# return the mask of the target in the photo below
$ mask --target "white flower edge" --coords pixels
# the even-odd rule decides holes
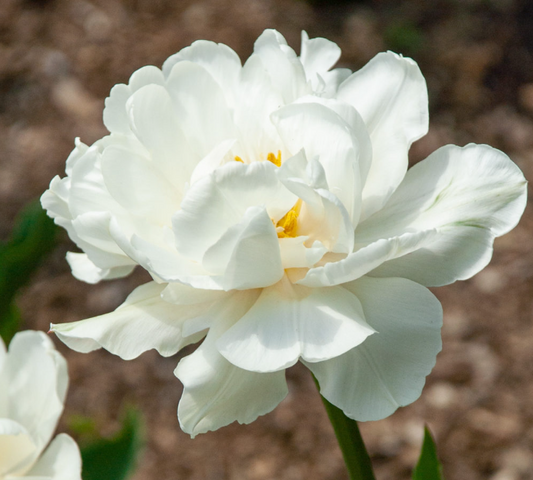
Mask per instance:
[[[0,430],[0,443],[4,444],[0,458],[0,472],[10,478],[28,478],[41,477],[52,480],[72,480],[81,479],[81,457],[77,445],[68,435],[60,434],[46,447],[52,436],[62,411],[68,384],[68,374],[65,359],[56,351],[52,342],[43,332],[25,331],[15,335],[10,344],[8,352],[0,339]],[[9,454],[13,441],[15,450]]]

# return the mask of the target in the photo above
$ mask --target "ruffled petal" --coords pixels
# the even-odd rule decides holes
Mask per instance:
[[[70,252],[67,252],[66,258],[69,265],[71,267],[73,276],[79,280],[83,281],[90,284],[95,284],[104,279],[108,280],[125,277],[131,273],[135,266],[134,264],[114,267],[105,269],[100,268],[91,261],[86,254]]]
[[[428,286],[438,286],[469,278],[481,270],[490,261],[494,237],[505,234],[515,226],[523,213],[526,203],[526,181],[520,169],[502,152],[484,145],[469,145],[463,148],[450,145],[443,147],[409,170],[404,180],[384,208],[366,221],[356,231],[356,242],[364,244],[378,238],[386,238],[408,232],[413,232],[435,229],[438,233],[419,250],[404,258],[391,260],[372,272],[373,277],[399,276],[408,278]]]
[[[195,167],[199,160],[194,154],[189,146],[188,141],[180,127],[174,108],[172,100],[167,90],[161,85],[147,85],[136,92],[129,98],[126,106],[132,130],[140,141],[149,152],[151,160],[151,168],[156,167],[162,172],[165,178],[179,194],[180,199]],[[118,168],[124,168],[123,164]]]
[[[218,352],[215,344],[220,335],[249,309],[257,298],[258,292],[250,291],[237,293],[219,307],[219,318],[213,323],[205,340],[193,354],[181,360],[175,372],[184,385],[184,391],[178,407],[178,415],[181,428],[192,436],[222,427],[236,421],[242,424],[252,423],[257,417],[272,411],[287,394],[287,388],[284,372],[268,373],[263,374],[246,371],[232,365]]]
[[[183,132],[192,150],[196,154],[198,159],[202,158],[209,153],[212,149],[225,140],[236,138],[236,133],[230,110],[221,87],[213,78],[204,67],[189,61],[180,61],[173,67],[167,79],[167,89],[172,99],[180,128]]]
[[[378,54],[364,67],[349,77],[339,88],[337,98],[354,106],[364,119],[371,137],[373,148],[373,158],[371,168],[363,190],[363,208],[362,219],[366,218],[381,208],[403,179],[408,165],[408,151],[411,143],[426,134],[428,130],[428,99],[426,83],[416,63],[412,60],[390,52]]]
[[[150,282],[135,289],[121,306],[111,313],[76,322],[51,325],[51,330],[69,347],[79,352],[86,353],[102,347],[126,360],[135,358],[147,350],[156,349],[162,356],[171,356],[187,345],[198,341],[199,337],[184,337],[182,333],[183,322],[192,318],[207,315],[213,305],[208,303],[185,306],[179,306],[162,300],[161,294],[167,285]]]
[[[257,162],[249,165],[233,162],[222,167],[197,182],[190,188],[181,205],[181,209],[174,215],[173,222],[177,248],[179,252],[197,261],[201,261],[207,249],[220,239],[223,234],[232,226],[240,222],[249,207],[264,205],[273,220],[278,221],[295,204],[297,197],[291,193],[281,184],[276,175],[276,168],[271,162]]]
[[[254,54],[260,58],[269,75],[273,87],[279,92],[283,99],[285,104],[289,104],[298,98],[311,91],[307,83],[304,68],[293,50],[287,44],[286,40],[277,30],[267,29],[259,36],[254,45]]]
[[[315,267],[309,270],[303,279],[297,280],[298,284],[313,288],[334,286],[352,281],[374,271],[380,265],[389,260],[402,257],[428,245],[437,235],[437,230],[428,230],[414,233],[405,233],[396,237],[378,240],[341,259],[335,258],[321,266]],[[328,260],[326,256],[324,260]]]
[[[67,365],[64,359],[55,349],[52,342],[43,332],[27,331],[16,334],[11,342],[5,364],[8,377],[8,418],[22,425],[31,437],[39,453],[49,441],[56,427],[58,419],[62,412],[68,381]]]
[[[203,258],[203,266],[209,271],[217,275],[216,281],[221,285],[224,290],[257,288],[271,285],[280,280],[283,275],[283,267],[280,254],[280,248],[275,228],[271,219],[263,207],[250,207],[245,213],[241,221],[227,230],[220,240],[207,250]]]
[[[277,171],[279,180],[303,202],[299,214],[297,224],[297,234],[309,238],[308,244],[319,242],[332,252],[339,253],[350,253],[353,249],[353,226],[347,210],[337,197],[329,191],[324,170],[321,163],[315,158],[307,160],[303,150],[294,156],[285,161]]]
[[[341,49],[333,42],[324,38],[316,38],[310,39],[306,32],[302,30],[301,39],[301,51],[300,58],[306,74],[307,79],[312,82],[315,89],[319,81],[317,75],[323,76],[337,62],[341,55]]]
[[[375,331],[366,323],[361,305],[355,296],[341,287],[325,289],[309,289],[292,285],[285,276],[282,281],[272,287],[263,289],[259,298],[246,314],[218,340],[217,345],[220,352],[225,358],[238,367],[255,372],[271,372],[284,369],[296,363],[300,357],[313,362],[329,359],[341,355],[362,342]]]
[[[35,477],[40,479],[61,480],[81,480],[81,456],[78,446],[74,440],[66,434],[59,434],[54,439],[37,462],[22,478],[26,478]]]
[[[410,404],[420,396],[426,378],[435,364],[437,354],[441,349],[440,329],[442,324],[442,309],[439,302],[426,288],[408,280],[396,278],[378,279],[364,277],[346,286],[360,300],[368,322],[376,331],[365,342],[341,356],[321,363],[306,363],[318,380],[321,394],[332,403],[343,410],[346,415],[358,421],[380,420],[393,413],[398,407]]]
[[[170,225],[172,215],[179,207],[181,198],[179,192],[163,173],[154,168],[154,164],[142,156],[126,150],[120,147],[110,146],[104,150],[101,160],[103,179],[109,192],[120,205],[131,214],[144,218],[148,218],[150,222],[163,225]]]
[[[272,117],[286,148],[294,154],[304,149],[307,158],[317,158],[324,168],[329,190],[341,200],[349,214],[354,228],[358,221],[361,207],[361,174],[359,164],[359,149],[356,133],[351,130],[346,123],[337,113],[325,106],[317,103],[300,103],[287,106],[275,112]]]
[[[184,61],[188,61],[196,64],[205,69],[220,86],[229,104],[233,104],[235,100],[234,96],[237,96],[240,92],[237,91],[237,83],[241,68],[241,62],[239,56],[228,46],[204,40],[199,40],[168,58],[164,63],[162,68],[164,75],[168,78],[171,74],[173,67],[178,63]]]

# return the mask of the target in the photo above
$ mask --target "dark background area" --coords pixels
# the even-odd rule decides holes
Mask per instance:
[[[63,174],[65,160],[77,135],[88,144],[106,134],[101,120],[104,100],[113,84],[127,81],[132,71],[148,63],[160,66],[168,56],[200,38],[226,43],[245,58],[251,53],[254,41],[264,28],[276,27],[299,52],[300,30],[338,42],[344,52],[339,64],[356,70],[381,50],[390,49],[416,59],[430,88],[430,133],[411,148],[412,162],[418,161],[443,144],[487,143],[505,151],[523,170],[527,178],[533,178],[533,2],[506,0],[321,1],[231,0],[174,1],[168,0],[0,0],[0,239],[7,238],[17,212],[26,202],[41,195],[54,175]],[[444,307],[443,349],[420,400],[385,420],[361,425],[379,479],[407,479],[417,459],[426,422],[434,432],[447,480],[533,480],[533,214],[529,205],[520,226],[496,242],[493,263],[473,279],[435,290]],[[301,365],[288,370],[290,396],[272,413],[247,426],[232,425],[192,440],[180,431],[175,413],[182,387],[172,373],[179,357],[164,359],[152,351],[129,363],[102,351],[84,355],[73,352],[56,342],[69,361],[71,385],[61,429],[68,430],[74,415],[92,416],[102,434],[111,434],[118,426],[119,412],[125,401],[139,405],[146,417],[148,442],[134,480],[341,480],[347,478],[336,441],[308,372]],[[135,286],[147,279],[141,271],[124,280],[89,286],[73,279],[63,256],[73,246],[63,232],[56,248],[18,299],[27,328],[46,330],[50,324],[77,320],[113,310]]]

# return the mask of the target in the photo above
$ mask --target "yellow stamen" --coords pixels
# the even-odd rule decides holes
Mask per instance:
[[[281,227],[285,230],[278,232],[278,238],[285,238],[289,237],[293,238],[297,236],[297,221],[300,211],[302,202],[300,198],[296,203],[278,222],[276,227]]]
[[[245,163],[244,162],[241,157],[237,156],[236,157],[235,155],[234,160],[241,163]]]
[[[279,149],[276,157],[274,154],[275,153],[270,152],[267,156],[267,160],[271,162],[278,167],[282,166],[281,165],[281,152]]]

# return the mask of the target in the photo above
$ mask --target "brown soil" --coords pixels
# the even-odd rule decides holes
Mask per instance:
[[[342,64],[356,69],[382,49],[391,48],[417,59],[429,84],[432,121],[429,134],[412,148],[412,159],[417,162],[442,144],[488,143],[507,152],[531,179],[533,173],[533,13],[529,3],[510,0],[426,1],[315,2],[270,0],[233,1],[229,0],[0,0],[0,202],[0,238],[7,238],[14,216],[24,203],[44,192],[52,176],[63,173],[64,163],[76,135],[89,144],[106,133],[101,118],[104,98],[115,83],[125,82],[134,70],[148,63],[160,66],[166,57],[197,39],[204,38],[228,44],[244,58],[250,54],[254,40],[266,27],[275,27],[298,49],[300,30],[337,41],[343,50]],[[475,278],[434,291],[444,305],[444,346],[420,400],[385,420],[361,425],[379,479],[407,479],[419,453],[424,422],[435,432],[447,480],[533,480],[533,211],[529,205],[521,223],[512,233],[496,241],[493,263]],[[162,359],[152,351],[129,363],[102,351],[84,355],[73,352],[56,342],[69,361],[71,384],[62,430],[73,413],[94,416],[103,434],[111,434],[118,425],[118,413],[124,400],[140,405],[147,422],[148,443],[134,480],[300,480],[335,480],[347,478],[336,442],[308,372],[299,365],[287,372],[291,395],[272,413],[247,426],[233,425],[192,440],[179,430],[175,412],[182,388],[172,372],[179,358]],[[72,245],[64,234],[59,245],[18,299],[28,328],[47,330],[48,323],[72,321],[113,310],[144,277],[140,272],[125,280],[89,286],[73,279],[63,256]]]

